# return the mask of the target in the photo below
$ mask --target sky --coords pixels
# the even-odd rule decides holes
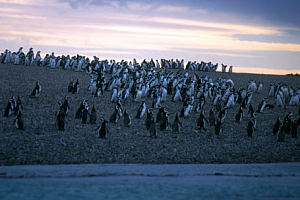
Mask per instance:
[[[135,57],[139,60],[146,59],[183,59],[187,61],[222,63],[233,66],[233,71],[238,72],[265,73],[275,74],[300,73],[300,0],[294,0],[168,0],[164,1],[160,0],[58,0],[0,0],[0,53],[6,49],[17,51],[20,46],[24,47],[25,54],[31,46],[35,51],[40,50],[42,55],[53,52],[57,55],[67,54],[74,55],[79,54],[91,57],[95,55],[102,59],[131,60]]]

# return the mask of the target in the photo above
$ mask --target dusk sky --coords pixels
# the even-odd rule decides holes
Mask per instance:
[[[25,54],[31,46],[35,52],[40,49],[43,54],[53,52],[57,55],[66,54],[74,55],[79,54],[90,56],[96,55],[102,59],[132,60],[133,58],[142,59],[174,58],[196,61],[210,61],[214,63],[233,65],[233,71],[280,74],[300,72],[300,0],[188,0],[184,1],[174,0],[163,1],[153,0],[127,0],[123,1],[111,0],[0,0],[0,53],[7,49],[17,51],[19,47],[23,45]]]

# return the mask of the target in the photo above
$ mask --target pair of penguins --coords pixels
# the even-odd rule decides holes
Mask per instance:
[[[78,95],[80,87],[78,79],[77,79],[75,83],[72,81],[71,80],[68,86],[68,92],[73,94],[77,93]]]
[[[24,125],[24,123],[22,117],[22,113],[23,107],[21,99],[18,95],[17,99],[16,101],[14,96],[11,98],[10,98],[8,102],[3,116],[6,117],[8,117],[14,114],[15,116],[16,114],[16,119],[14,120],[14,124],[17,129],[21,130],[25,130]]]
[[[292,138],[297,138],[298,136],[298,128],[300,125],[300,117],[297,119],[299,120],[292,119],[293,115],[291,112],[287,114],[284,119],[283,122],[281,121],[279,115],[277,118],[275,123],[273,127],[273,135],[277,135],[277,141],[279,142],[283,142],[285,139],[285,134],[291,134]],[[299,115],[300,115],[300,109],[299,111]]]
[[[215,134],[218,135],[221,133],[222,129],[222,124],[224,121],[226,117],[227,113],[227,108],[224,108],[219,110],[219,113],[216,117],[215,113],[215,109],[213,108],[211,108],[209,112],[209,118],[207,119],[204,114],[202,109],[201,111],[200,109],[200,114],[197,120],[197,129],[201,131],[206,131],[207,129],[207,122],[210,126],[214,126],[215,130]]]

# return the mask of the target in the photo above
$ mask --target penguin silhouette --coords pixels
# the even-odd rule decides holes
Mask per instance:
[[[105,139],[107,134],[107,121],[105,120],[104,119],[99,130],[99,137],[103,139]]]
[[[90,116],[90,124],[96,124],[97,118],[97,113],[94,105],[93,105]]]

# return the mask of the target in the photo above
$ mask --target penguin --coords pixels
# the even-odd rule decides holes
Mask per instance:
[[[258,113],[262,113],[263,112],[265,107],[267,103],[266,102],[266,98],[264,98],[259,105],[257,111]]]
[[[273,127],[273,135],[277,135],[280,130],[280,129],[282,125],[282,123],[279,116],[278,116],[276,121]]]
[[[206,126],[207,122],[207,120],[204,115],[203,112],[204,111],[201,111],[199,117],[197,121],[197,126],[200,131],[202,130],[206,131],[207,130]]]
[[[37,80],[34,90],[33,88],[33,90],[31,94],[31,97],[38,97],[40,94],[42,90],[41,86]]]
[[[214,126],[215,124],[216,119],[215,115],[214,110],[212,107],[209,112],[209,122],[210,126]]]
[[[248,110],[248,116],[249,118],[253,117],[254,113],[254,108],[253,110],[252,104],[250,104]]]
[[[145,123],[146,129],[150,129],[151,124],[153,120],[152,121],[153,117],[153,112],[149,109],[147,109],[147,111]]]
[[[152,118],[152,122],[151,122],[149,130],[150,136],[151,137],[152,137],[156,138],[157,136],[157,131],[156,124],[154,120],[154,118]]]
[[[57,122],[58,130],[63,131],[65,130],[64,125],[65,127],[65,114],[63,110],[60,110],[57,116]]]
[[[285,117],[283,121],[283,123],[282,127],[284,132],[289,133],[290,133],[290,125],[292,120],[291,119],[293,114],[290,112],[285,116]]]
[[[72,81],[71,80],[68,86],[68,92],[71,93],[73,92],[74,88],[74,82]]]
[[[88,114],[88,112],[89,108],[87,104],[85,104],[85,106],[82,112],[82,124],[86,124],[89,112]]]
[[[120,117],[118,108],[116,105],[114,111],[110,117],[110,120],[108,120],[112,123],[117,123]]]
[[[290,129],[292,130],[290,130],[292,137],[293,138],[297,138],[297,136],[298,132],[297,134],[298,128],[297,121],[296,120],[292,120],[291,122]]]
[[[61,104],[60,108],[62,111],[63,109],[66,115],[68,113],[70,109],[69,100],[69,96],[66,96],[64,100],[63,104]]]
[[[124,120],[123,120],[125,128],[126,127],[130,127],[131,125],[131,118],[127,110],[125,108],[124,115]]]
[[[218,135],[222,132],[222,123],[220,118],[218,116],[217,118],[214,125],[215,125],[215,134]]]
[[[108,131],[107,128],[107,122],[109,121],[104,120],[103,121],[99,130],[98,135],[99,133],[99,138],[105,139]]]
[[[82,118],[82,114],[85,107],[86,101],[87,100],[83,100],[80,105],[76,112],[75,117],[77,119],[81,119]]]
[[[21,112],[18,112],[17,116],[14,122],[15,123],[15,127],[20,130],[24,130],[24,123],[22,119],[22,115]]]
[[[179,113],[177,112],[175,116],[174,123],[173,121],[172,127],[172,131],[173,133],[177,133],[180,132],[181,126],[182,128],[182,123],[180,119]]]
[[[20,97],[18,95],[16,103],[16,107],[14,109],[14,114],[17,115],[19,111],[22,112],[23,110],[23,105]]]
[[[227,109],[226,107],[224,108],[219,112],[219,117],[218,115],[219,119],[220,117],[221,123],[224,123],[225,119],[227,115],[228,110]]]
[[[239,123],[240,122],[241,122],[244,117],[243,108],[240,106],[239,110],[235,117],[235,121]]]
[[[96,124],[97,118],[97,113],[94,105],[93,105],[90,116],[90,124]]]
[[[252,117],[251,119],[250,117],[247,128],[247,132],[249,137],[252,137],[255,130],[255,127],[256,121],[254,117]]]
[[[6,107],[4,114],[4,117],[9,117],[11,114],[12,116],[12,114],[14,110],[14,106],[13,101],[14,100],[10,99],[9,100]]]
[[[77,93],[78,95],[80,87],[78,79],[77,80],[74,85],[72,93],[73,94]]]
[[[166,110],[164,109],[162,116],[162,118],[160,122],[160,130],[163,131],[168,129],[169,127],[169,117]]]
[[[282,126],[278,132],[277,137],[277,142],[284,142],[285,136],[284,130],[282,129],[284,129],[283,126]]]
[[[136,116],[137,119],[141,119],[144,115],[146,111],[146,105],[145,101],[143,101],[138,110]]]
[[[270,97],[274,97],[275,93],[273,92],[275,91],[274,88],[274,84],[270,84],[270,87],[268,95]]]

